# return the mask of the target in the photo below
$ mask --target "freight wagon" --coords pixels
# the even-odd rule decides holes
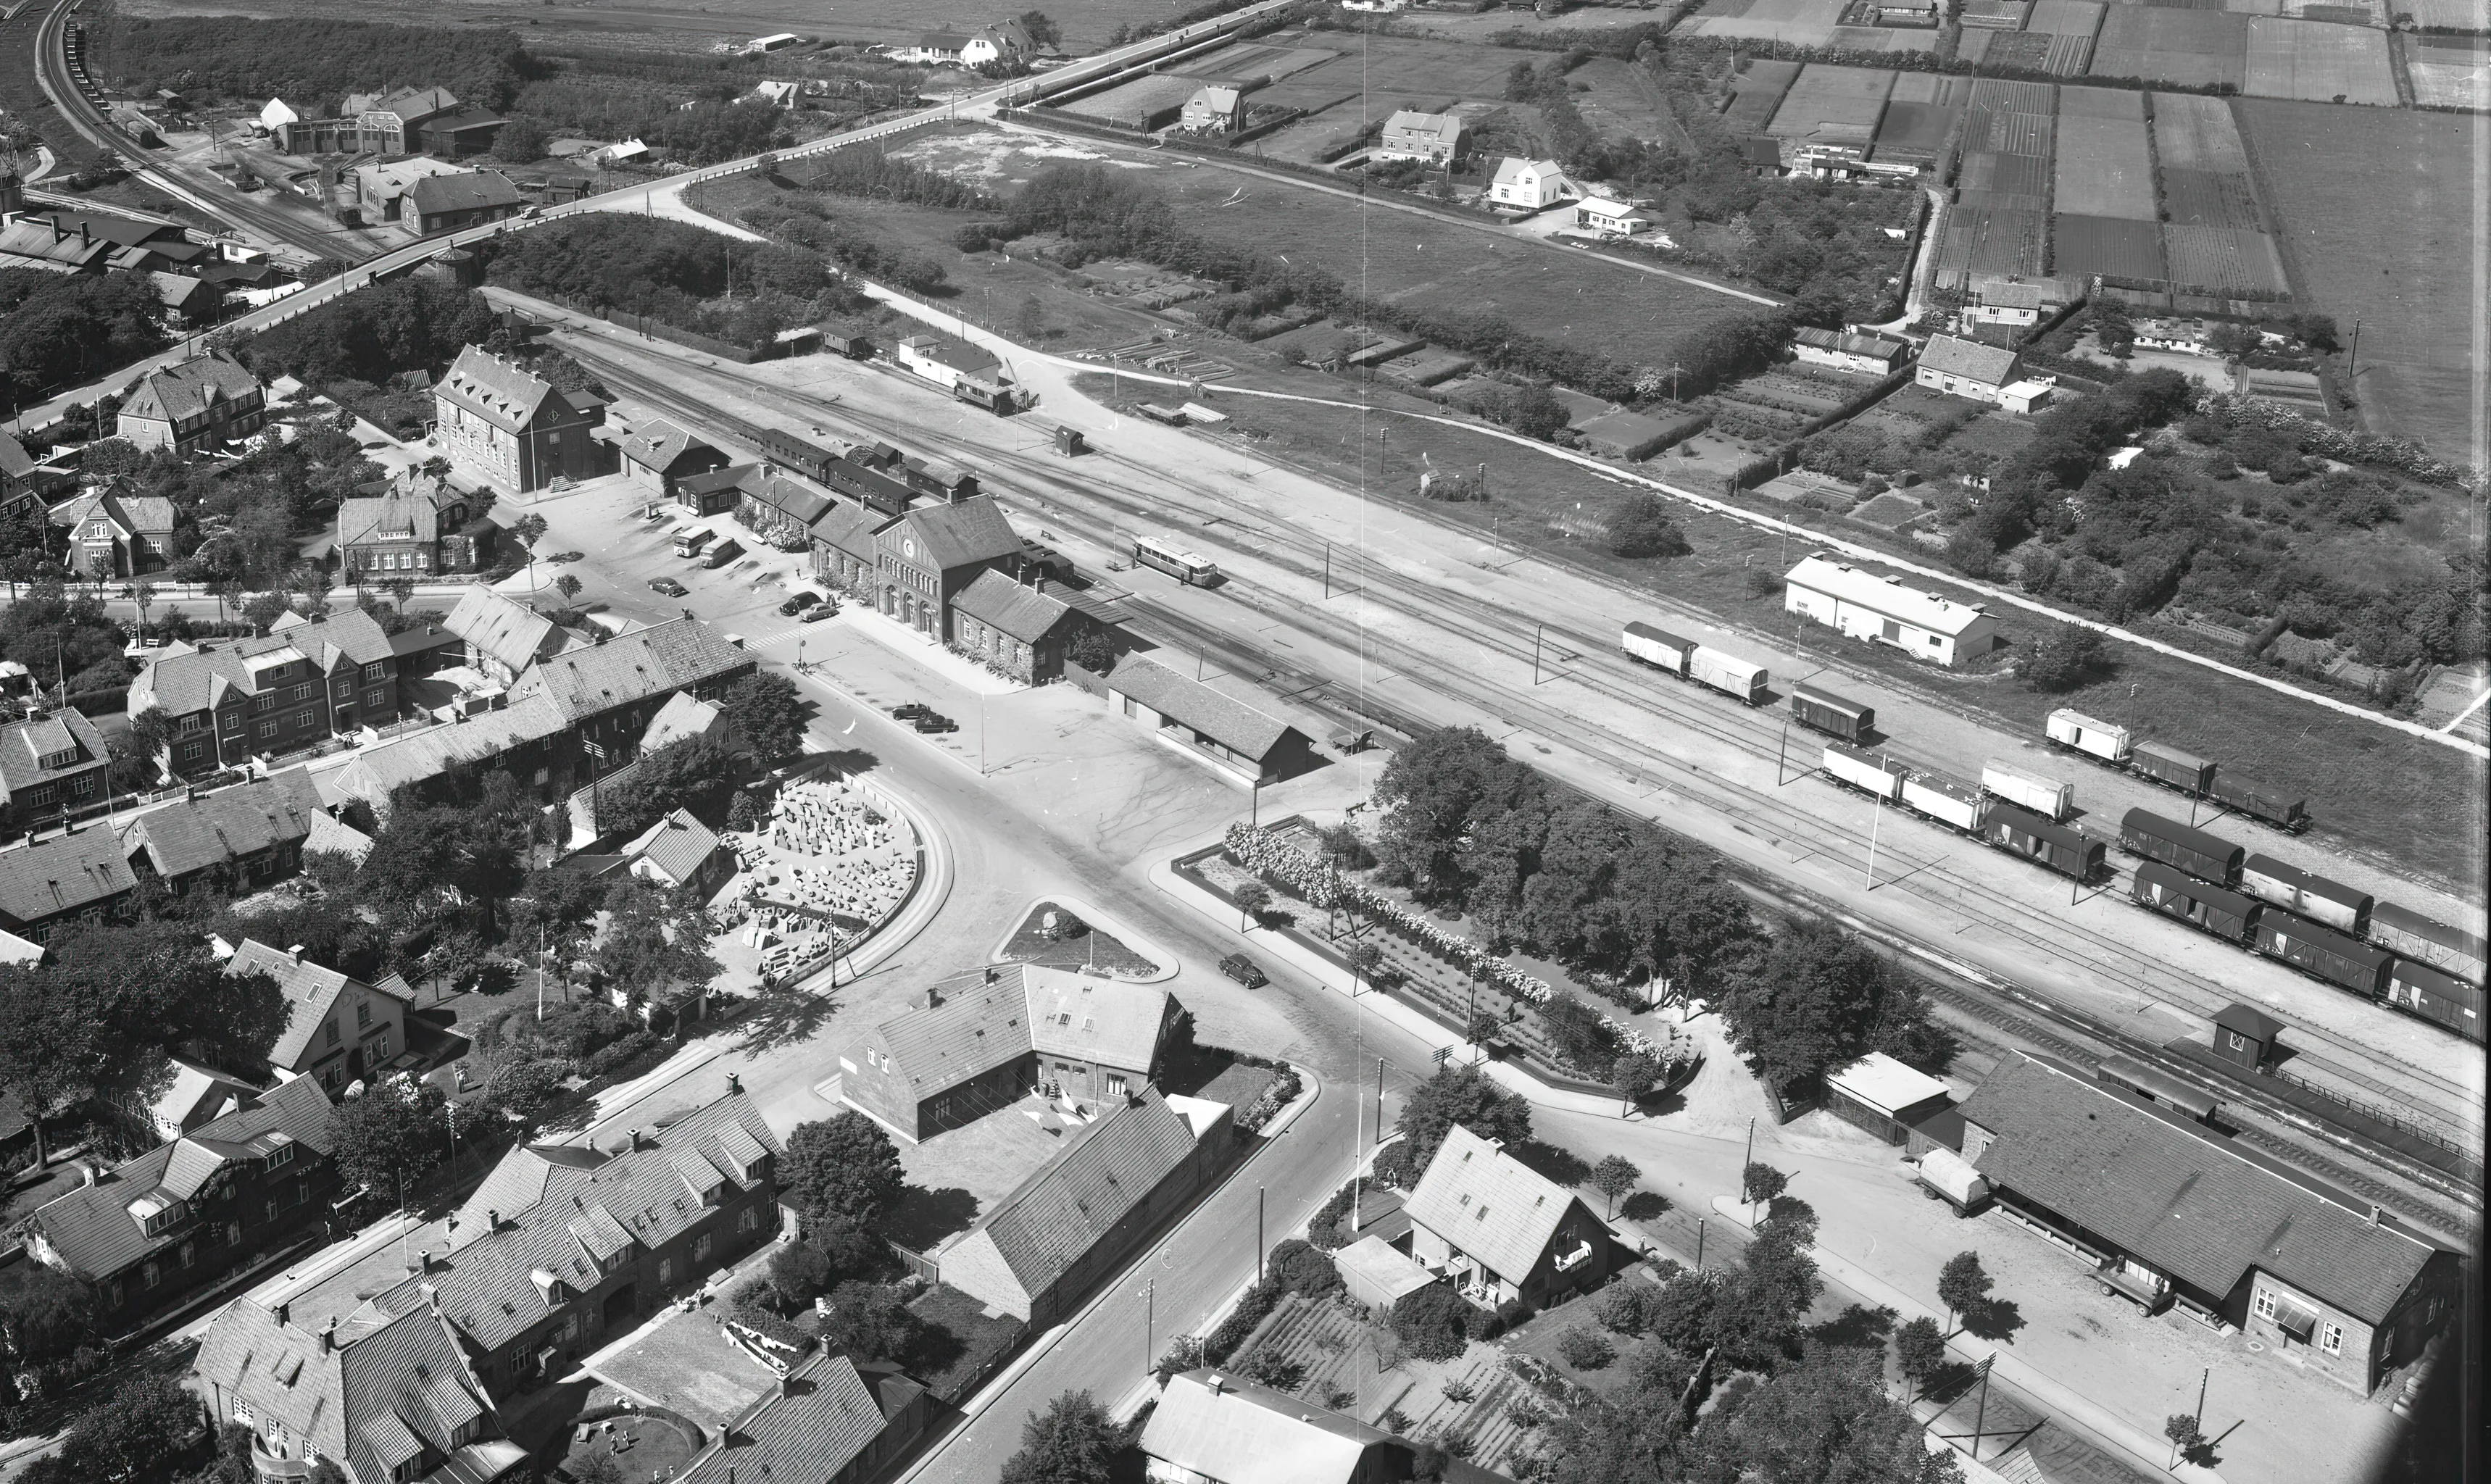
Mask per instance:
[[[2257,951],[2287,961],[2317,977],[2375,1000],[2384,999],[2392,955],[2271,906],[2261,914],[2250,938]]]
[[[2133,744],[2130,754],[2130,764],[2132,771],[2193,796],[2204,796],[2213,784],[2217,770],[2213,762],[2158,742],[2140,742]]]
[[[2244,849],[2220,838],[2140,808],[2133,808],[2122,819],[2121,847],[2128,853],[2180,869],[2201,879],[2229,888],[2240,884]]]
[[[2478,986],[2485,982],[2485,943],[2479,936],[2437,922],[2392,903],[2377,903],[2373,910],[2368,936],[2373,943],[2393,952],[2402,960],[2419,963]]]
[[[1687,658],[1695,647],[1692,643],[1641,622],[1630,622],[1625,626],[1622,647],[1627,658],[1663,670],[1682,679],[1686,675]]]
[[[1823,748],[1822,769],[1833,780],[1890,802],[1899,802],[1908,770],[1878,756],[1840,742],[1831,742]]]
[[[1988,812],[1980,836],[1989,843],[2039,861],[2081,882],[2100,870],[2106,853],[2103,844],[2013,804],[2001,801]]]
[[[846,449],[830,449],[819,446],[779,428],[763,428],[755,441],[763,453],[787,469],[818,482],[827,482],[831,465],[844,455]]]
[[[1737,697],[1751,707],[1760,703],[1767,692],[1770,677],[1767,669],[1698,644],[1688,657],[1686,676],[1690,680]]]
[[[2188,922],[2238,946],[2246,946],[2265,906],[2254,899],[2211,885],[2150,858],[2139,863],[2132,877],[2131,897],[2136,904]]]
[[[2372,896],[2261,855],[2251,855],[2242,863],[2239,879],[2240,889],[2271,904],[2360,939],[2368,934],[2374,903]]]
[[[2293,833],[2299,832],[2309,824],[2304,800],[2275,791],[2226,769],[2216,771],[2211,786],[2212,798],[2229,809]]]
[[[1874,728],[1874,712],[1872,708],[1849,701],[1830,691],[1802,683],[1792,685],[1790,703],[1795,719],[1804,726],[1841,738],[1845,742],[1857,744]]]
[[[1979,788],[1934,772],[1914,771],[1903,780],[1900,801],[1908,808],[1968,833],[1979,836],[1993,802]]]
[[[2443,1025],[2480,1044],[2485,1038],[2483,989],[2424,965],[2397,958],[2389,971],[2386,1000],[2392,1005]]]
[[[2131,738],[2128,729],[2100,721],[2070,710],[2062,709],[2049,714],[2045,728],[2048,741],[2061,747],[2085,753],[2114,765],[2125,765],[2131,752]]]
[[[2073,784],[2046,778],[2009,763],[1994,760],[1985,763],[1981,776],[1981,787],[1989,793],[2054,822],[2063,822],[2072,810]]]

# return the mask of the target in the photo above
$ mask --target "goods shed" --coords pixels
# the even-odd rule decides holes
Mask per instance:
[[[1921,658],[1949,667],[1989,652],[1997,640],[1997,624],[1980,605],[1962,603],[1819,556],[1808,556],[1786,575],[1786,611],[1833,627],[1846,636],[1890,645]]]
[[[1950,1103],[1946,1084],[1883,1053],[1873,1053],[1826,1079],[1826,1110],[1897,1147],[1907,1144],[1912,1125],[1945,1110]]]

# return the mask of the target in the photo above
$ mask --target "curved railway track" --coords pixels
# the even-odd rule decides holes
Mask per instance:
[[[1840,849],[1864,861],[1871,833],[1798,806],[1789,795],[1739,783],[1651,742],[1561,710],[1530,693],[1428,654],[1419,647],[1367,630],[1361,641],[1398,673],[1443,685],[1518,725],[1562,738],[1594,735],[1608,757],[1656,781],[1700,782],[1703,789],[1727,796],[1759,837],[1797,840],[1824,855]],[[2059,923],[2046,935],[2024,924],[2027,909],[1981,879],[1991,849],[1983,844],[1969,870],[1942,856],[1918,861],[1909,875],[1886,882],[2060,961],[2070,961],[2137,995],[2205,1018],[2240,996],[2208,979],[2179,972],[2110,935]],[[1783,731],[1735,701],[1689,685],[1672,685],[1612,654],[1612,640],[1562,624],[1544,628],[1565,643],[1565,679],[1760,759],[1774,756]],[[1077,483],[1042,462],[953,439],[928,423],[909,433],[931,451],[988,467],[1005,464],[1031,502],[1073,533],[1116,550],[1134,533],[1167,525],[1178,512],[1088,481]],[[2301,1024],[2304,1063],[2412,1116],[2411,1121],[2478,1133],[2477,1091],[2411,1064],[2388,1064],[2351,1036]],[[1474,644],[1525,665],[1534,657],[1525,621],[1486,600],[1362,561],[1352,579]],[[1323,575],[1324,542],[1280,525],[1235,497],[1196,488],[1195,499],[1222,514],[1193,522],[1205,537],[1312,583]],[[591,341],[573,351],[634,394],[701,422],[749,435],[761,429],[605,355]],[[854,425],[854,414],[832,401],[709,368],[683,364],[681,374],[721,384],[742,399],[778,406],[809,423]],[[1234,594],[1245,606],[1319,633],[1337,629],[1337,617],[1287,593],[1261,588]],[[1155,621],[1234,649],[1234,638],[1137,595]],[[1110,451],[1085,455],[1084,467],[1115,466],[1158,478],[1163,471]],[[1279,673],[1288,665],[1257,651],[1258,664]],[[1336,691],[1328,679],[1306,672],[1304,681]],[[1081,505],[1107,512],[1106,528]]]

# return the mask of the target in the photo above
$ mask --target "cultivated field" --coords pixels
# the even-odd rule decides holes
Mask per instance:
[[[1784,97],[1768,131],[1777,138],[1864,146],[1871,143],[1896,75],[1889,70],[1812,64],[1805,68]]]
[[[2151,222],[2156,218],[2149,130],[2142,117],[2104,116],[2080,110],[2078,103],[2090,105],[2107,90],[2068,88],[2062,91],[2055,170],[2056,205],[2065,212]],[[2143,94],[2111,92],[2106,96],[2141,103]]]
[[[2254,157],[2259,196],[2274,213],[2295,285],[2303,301],[2348,325],[2355,316],[2363,321],[2359,393],[2363,420],[2378,430],[2419,440],[2444,458],[2480,457],[2473,443],[2484,400],[2469,346],[2476,317],[2462,310],[2471,300],[2475,245],[2470,184],[2477,121],[2462,115],[2242,99],[2234,106]]]
[[[1830,44],[1846,5],[1844,0],[1707,0],[1696,13],[1681,24],[1679,30],[1686,35],[1784,41],[1794,45],[1818,46]]]
[[[2172,286],[2232,297],[2283,294],[2288,288],[2274,243],[2265,231],[2243,147],[2227,102],[2196,95],[2158,94],[2154,97],[2154,139],[2159,161],[2164,258]]]
[[[2254,16],[2248,22],[2244,93],[2260,96],[2391,107],[2398,103],[2386,32],[2365,27],[2269,16]]]
[[[2154,129],[2156,153],[2164,170],[2183,169],[2221,172],[2245,172],[2248,162],[2228,104],[2220,99],[2187,94],[2159,94],[2154,99]]]
[[[1735,135],[1762,133],[1770,124],[1782,100],[1798,76],[1802,64],[1777,60],[1763,60],[1752,63],[1733,86],[1729,104],[1721,116],[1725,129]]]
[[[2243,85],[2246,77],[2245,49],[2249,16],[2215,10],[2177,9],[2120,3],[2109,8],[2095,50],[2092,73],[2106,77],[2133,77],[2180,86]]]
[[[2481,38],[2404,35],[2398,39],[2406,48],[2407,67],[2418,105],[2478,109],[2491,108],[2491,51]]]
[[[706,46],[785,30],[839,41],[878,44],[912,44],[928,26],[952,20],[967,26],[991,17],[980,11],[944,15],[902,0],[844,0],[834,10],[811,0],[739,0],[716,5],[609,4],[515,7],[493,0],[361,0],[349,9],[352,18],[405,25],[486,25],[518,29],[526,40],[538,33],[557,33],[570,42],[614,41]],[[1189,8],[1185,0],[1050,0],[1043,8],[1062,30],[1068,51],[1099,50],[1116,27],[1169,19]],[[128,15],[215,15],[277,18],[298,15],[333,19],[346,13],[324,0],[116,0],[116,9]]]
[[[2151,219],[2140,220],[2095,215],[2058,214],[2052,221],[2052,273],[2079,278],[2095,275],[2146,286],[2157,286],[2165,276],[2159,227]]]
[[[2287,286],[2272,240],[2261,231],[2174,223],[2162,228],[2167,275],[2175,289],[2195,289],[2226,297],[2261,297],[2285,293]]]

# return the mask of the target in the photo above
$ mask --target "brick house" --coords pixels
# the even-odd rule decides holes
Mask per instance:
[[[511,687],[512,706],[540,696],[551,701],[567,727],[553,770],[577,784],[605,775],[635,759],[648,724],[671,698],[686,691],[702,700],[718,700],[735,682],[757,670],[757,658],[751,652],[727,644],[718,631],[695,620],[678,619],[542,658]]]
[[[1025,684],[1036,684],[1061,678],[1072,642],[1086,632],[1111,631],[1122,624],[1123,616],[1075,593],[1041,580],[1035,583],[1017,582],[998,569],[983,570],[954,600],[952,623],[955,648]]]
[[[2004,389],[2017,381],[2021,360],[2014,351],[1950,335],[1933,335],[1921,352],[1915,370],[1916,384],[1946,393],[1992,403],[2001,403]]]
[[[89,718],[73,709],[0,724],[0,829],[10,833],[24,831],[107,799],[109,757],[103,737]]]
[[[227,975],[266,974],[276,980],[288,1007],[288,1021],[269,1052],[270,1068],[282,1078],[310,1077],[336,1094],[353,1081],[372,1079],[407,1047],[405,1021],[412,994],[395,975],[378,987],[304,958],[299,949],[285,950],[248,939],[226,960]]]
[[[2004,1213],[2089,1263],[2102,1290],[2150,1313],[2170,1305],[2213,1327],[2237,1327],[2288,1362],[2365,1395],[2376,1388],[2386,1369],[2414,1360],[2454,1306],[2462,1259],[2397,1223],[2376,1206],[2290,1169],[2171,1108],[2043,1059],[2013,1054],[1963,1103],[1963,1154],[1991,1184]]]
[[[67,531],[65,562],[73,571],[91,580],[130,577],[160,570],[170,565],[176,515],[171,501],[162,497],[120,494],[108,487],[97,487],[49,510],[48,523]]]
[[[930,987],[921,1003],[869,1031],[857,1051],[864,1066],[842,1056],[841,1099],[911,1143],[967,1123],[1036,1091],[1088,1107],[1108,1106],[1156,1080],[1166,1034],[1185,1010],[1165,990],[1025,965],[982,973],[951,987]]]
[[[1451,1278],[1457,1294],[1488,1309],[1517,1298],[1544,1309],[1566,1293],[1598,1286],[1610,1272],[1613,1239],[1604,1223],[1580,1199],[1505,1151],[1502,1146],[1457,1124],[1451,1128],[1404,1205],[1412,1226],[1411,1255],[1424,1266]]]
[[[41,515],[48,499],[74,480],[63,470],[51,468],[35,458],[17,438],[0,432],[0,516],[22,509]]]
[[[355,205],[366,226],[399,221],[405,210],[405,197],[422,179],[459,174],[462,168],[422,155],[410,159],[369,161],[353,168]]]
[[[63,834],[18,849],[0,851],[0,929],[38,946],[47,944],[61,924],[73,920],[96,920],[122,911],[139,884],[110,829],[95,828]]]
[[[830,497],[806,487],[768,464],[745,467],[737,481],[736,518],[762,538],[785,549],[806,550],[812,524],[830,512],[834,503]]]
[[[488,482],[503,490],[525,492],[542,488],[558,476],[580,480],[605,472],[604,446],[590,435],[603,421],[604,402],[586,392],[563,393],[528,371],[472,345],[465,348],[435,386],[437,429],[454,467],[474,480]]]
[[[541,660],[594,642],[589,636],[563,626],[524,604],[482,585],[467,588],[442,626],[463,645],[467,664],[506,687]]]
[[[339,1178],[329,1161],[331,1100],[317,1080],[298,1078],[179,1139],[93,1177],[91,1181],[39,1208],[26,1225],[27,1251],[37,1261],[89,1285],[97,1297],[99,1326],[108,1333],[123,1333],[170,1304],[321,1231]]]
[[[952,641],[952,604],[984,571],[1017,562],[1022,542],[992,497],[979,497],[954,504],[913,509],[874,537],[880,579],[879,611],[940,642]]]
[[[1885,335],[1855,330],[1836,332],[1814,327],[1802,327],[1794,332],[1793,351],[1797,363],[1865,374],[1887,375],[1898,368],[1910,352],[1907,343]]]
[[[398,659],[390,638],[367,613],[351,609],[312,620],[290,614],[261,637],[150,657],[131,684],[126,708],[132,717],[161,708],[172,729],[167,765],[173,773],[186,776],[242,765],[255,756],[285,754],[328,738],[396,720],[398,713]]]
[[[363,132],[366,149],[390,156],[412,153],[421,141],[420,131],[425,123],[459,111],[460,102],[449,89],[441,87],[403,87],[379,97],[350,97],[342,112],[355,114]]]
[[[1229,133],[1243,130],[1246,110],[1242,91],[1235,87],[1214,85],[1198,89],[1185,103],[1180,117],[1179,128],[1191,132]]]
[[[771,1478],[782,1460],[802,1459],[805,1479],[829,1484],[861,1484],[875,1477],[923,1433],[935,1411],[932,1395],[887,1361],[860,1365],[843,1353],[830,1353],[802,1361],[786,1378],[724,1429],[677,1476],[683,1484],[735,1484],[738,1479]]]
[[[1426,113],[1402,108],[1390,116],[1370,156],[1377,160],[1419,160],[1447,165],[1461,157],[1465,125],[1458,116],[1449,113]]]
[[[730,460],[722,451],[664,421],[650,421],[620,441],[621,466],[632,482],[661,499],[677,499],[679,482],[690,477],[712,473],[726,468]]]
[[[895,524],[894,517],[859,505],[840,500],[812,526],[809,538],[812,572],[818,580],[864,600],[878,603],[881,586],[878,534]]]
[[[266,423],[265,391],[252,373],[220,350],[145,375],[124,401],[116,416],[115,434],[145,451],[167,447],[185,455],[256,434]]]
[[[297,767],[268,778],[164,804],[118,826],[119,847],[131,872],[139,882],[160,881],[172,894],[183,895],[200,882],[239,895],[294,876],[316,823],[327,815],[308,771]]]
[[[415,182],[399,201],[398,219],[400,229],[410,237],[421,238],[514,218],[527,203],[525,195],[508,179],[495,171],[467,171],[431,176]]]
[[[1154,738],[1208,765],[1239,784],[1271,783],[1310,769],[1316,762],[1311,740],[1292,725],[1144,655],[1121,660],[1105,684],[1107,711],[1127,716],[1150,731]]]
[[[492,566],[500,528],[481,515],[470,520],[471,497],[454,487],[410,482],[391,485],[385,493],[340,501],[336,529],[339,565],[350,581],[386,581],[390,575],[477,571]]]

